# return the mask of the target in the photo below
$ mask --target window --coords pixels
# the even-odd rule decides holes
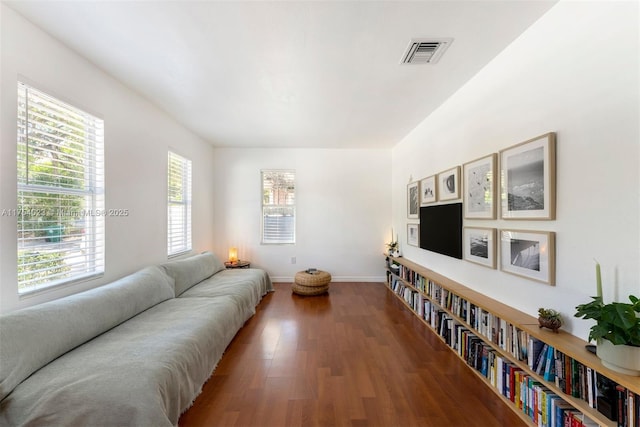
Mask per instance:
[[[262,170],[262,244],[291,244],[295,243],[295,171]]]
[[[104,270],[104,162],[103,154],[104,124],[102,120],[22,83],[18,83],[17,155],[18,200],[17,210],[3,213],[17,216],[18,240],[18,293],[24,294],[45,288],[102,274]]]
[[[175,256],[192,250],[191,225],[191,178],[192,162],[170,151],[168,155],[168,256]]]

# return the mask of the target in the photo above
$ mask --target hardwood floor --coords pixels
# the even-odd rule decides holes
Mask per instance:
[[[381,283],[332,283],[329,295],[310,297],[291,295],[290,284],[275,284],[276,292],[266,296],[257,308],[257,312],[238,333],[195,403],[180,419],[178,426],[525,426],[524,422],[476,377],[452,351],[422,323]]]

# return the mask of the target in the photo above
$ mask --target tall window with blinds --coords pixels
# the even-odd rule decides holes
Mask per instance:
[[[185,158],[169,151],[168,158],[168,256],[175,256],[190,251],[192,247],[191,218],[191,210],[192,162]]]
[[[262,244],[295,244],[295,171],[287,170],[263,170],[261,174],[262,182]]]
[[[104,124],[102,120],[25,84],[18,82],[17,147],[17,166],[18,190],[17,209],[12,213],[17,217],[18,239],[18,293],[23,294],[58,285],[99,275],[104,272],[104,225],[106,213],[104,209]]]

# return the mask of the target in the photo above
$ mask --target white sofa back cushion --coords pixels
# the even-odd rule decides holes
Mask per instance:
[[[141,312],[163,301],[174,298],[173,279],[165,274],[161,268],[154,266],[144,269],[104,286],[57,300],[13,312],[0,316],[0,400],[4,399],[13,389],[31,374],[63,354],[131,318]]]
[[[205,252],[185,259],[169,262],[162,265],[168,275],[175,280],[175,296],[178,296],[188,289],[213,275],[218,272],[225,269],[224,265],[215,255],[210,252]]]

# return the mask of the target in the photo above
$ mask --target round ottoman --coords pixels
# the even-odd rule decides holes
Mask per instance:
[[[329,284],[331,280],[331,275],[327,272],[318,270],[314,273],[307,273],[306,271],[302,271],[295,274],[295,280],[292,286],[292,292],[301,295],[310,296],[323,294],[327,292],[329,288]]]

